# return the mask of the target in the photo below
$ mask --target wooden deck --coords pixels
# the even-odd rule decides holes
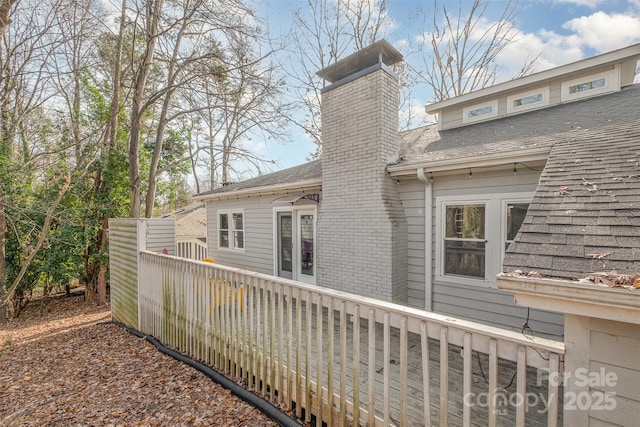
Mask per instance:
[[[554,426],[562,423],[562,391],[556,384],[538,383],[538,368],[557,373],[562,371],[563,344],[539,338],[525,337],[510,331],[314,286],[222,266],[185,260],[143,251],[139,287],[139,329],[170,346],[221,371],[258,394],[320,427],[366,425],[433,426]]]
[[[397,328],[389,327],[390,339],[387,365],[390,370],[385,374],[384,326],[378,322],[375,326],[375,362],[374,407],[379,424],[384,418],[382,407],[389,404],[391,425],[402,425],[402,405],[398,397],[401,386],[400,357],[400,332]],[[360,348],[358,386],[354,384],[354,368],[353,321],[346,320],[346,339],[347,345],[345,357],[346,396],[353,402],[355,393],[359,393],[359,399],[363,408],[369,409],[369,384],[367,372],[370,368],[369,329],[367,322],[360,323]],[[472,406],[471,425],[481,427],[489,425],[488,413],[489,409],[489,355],[474,351],[470,354],[473,374],[471,392],[465,401]],[[446,366],[448,370],[447,426],[463,426],[463,402],[464,355],[461,347],[448,343]],[[406,404],[406,426],[425,426],[425,418],[422,352],[409,350],[406,383],[408,398]],[[519,399],[516,388],[516,363],[501,358],[498,362],[498,398],[496,412],[499,426],[512,426],[516,424],[516,405]],[[304,335],[299,350],[295,336],[298,326],[293,315],[293,376],[298,362],[303,374],[308,371],[316,384],[318,354],[322,354],[322,375],[329,376],[328,324],[327,309],[323,312],[322,352],[317,352],[317,320],[314,307],[311,322],[312,345],[309,371],[306,370],[306,361],[304,357],[297,362],[296,355],[306,355],[306,347]],[[528,367],[525,401],[527,426],[547,426],[546,402],[548,398],[547,381],[537,384],[537,369]],[[432,399],[429,411],[432,426],[441,426],[441,410],[440,391],[442,375],[440,341],[428,338],[429,368],[429,388]],[[333,368],[332,372],[334,387],[334,425],[340,425],[340,421],[336,418],[339,411],[340,381],[342,364],[341,349],[334,344]],[[407,333],[408,349],[417,350],[421,347],[420,335]],[[340,337],[340,313],[335,313],[333,323],[334,337]],[[275,340],[287,341],[289,331],[285,330],[281,337],[276,331]],[[389,377],[389,389],[385,400],[384,383],[385,375]],[[281,357],[285,365],[289,361],[285,344]],[[323,395],[325,413],[329,397],[325,388]],[[302,319],[300,331],[307,331],[305,319]],[[312,399],[316,400],[316,388],[312,386]],[[559,411],[558,425],[562,425],[562,411]],[[304,397],[304,380],[303,382],[300,395]],[[276,362],[279,358],[275,349],[274,354]],[[349,424],[353,421],[350,415]]]

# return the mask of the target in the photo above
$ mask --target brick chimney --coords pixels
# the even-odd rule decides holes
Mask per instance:
[[[386,165],[398,158],[398,76],[388,67],[402,59],[402,55],[383,39],[318,72],[318,76],[331,83],[322,90],[322,198],[317,221],[318,256],[317,279],[319,285],[403,304],[407,303],[407,222],[398,192],[398,182],[386,176]]]

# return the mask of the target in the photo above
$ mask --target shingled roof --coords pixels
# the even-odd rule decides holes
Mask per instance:
[[[401,133],[399,143],[400,160],[396,165],[401,168],[419,164],[426,166],[431,162],[462,159],[508,152],[519,152],[532,149],[550,147],[557,142],[565,132],[603,126],[638,115],[638,99],[640,99],[640,85],[633,85],[613,94],[565,104],[504,118],[438,132],[437,124],[427,126]]]
[[[511,272],[517,269],[527,272],[533,270],[544,276],[572,279],[581,279],[593,272],[614,271],[620,274],[640,273],[640,102],[640,85],[634,85],[614,94],[576,103],[577,110],[591,114],[592,118],[566,132],[555,134],[555,141],[522,227],[506,254],[503,264],[503,271]],[[553,126],[548,122],[537,122],[542,126]]]
[[[235,191],[263,187],[267,187],[280,184],[292,183],[321,179],[321,160],[315,160],[310,162],[300,165],[257,177],[247,180],[219,187],[213,190],[199,194],[198,198],[205,196],[234,192]]]

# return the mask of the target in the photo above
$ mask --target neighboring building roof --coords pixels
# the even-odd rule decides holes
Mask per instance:
[[[428,167],[438,162],[442,163],[447,162],[462,163],[465,159],[474,160],[483,156],[505,155],[509,153],[523,153],[534,150],[543,150],[550,151],[552,145],[576,131],[607,125],[638,116],[638,99],[640,99],[640,85],[632,85],[615,93],[582,100],[499,119],[447,130],[439,131],[436,124],[400,133],[399,149],[400,159],[398,163],[389,167],[390,172],[422,166]],[[576,137],[588,137],[577,132]]]
[[[634,274],[640,272],[640,104],[640,84],[619,93],[596,99],[602,107],[592,111],[594,124],[584,123],[581,127],[563,134],[553,147],[524,222],[514,242],[508,250],[503,263],[505,273],[518,269],[526,272],[535,271],[541,275],[570,279],[581,279],[594,272],[615,271],[620,274]],[[612,100],[618,101],[616,112],[619,118],[614,120]]]
[[[271,187],[283,184],[293,184],[302,182],[317,181],[319,182],[321,178],[321,160],[315,160],[304,164],[243,181],[223,186],[210,191],[198,194],[195,198],[204,199],[213,196],[245,190],[254,189],[265,187]]]
[[[188,236],[206,238],[206,210],[204,202],[196,202],[181,208],[170,214],[163,215],[163,218],[171,218],[175,219],[176,225],[176,236]]]

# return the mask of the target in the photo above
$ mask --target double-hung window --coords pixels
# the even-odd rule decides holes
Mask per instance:
[[[437,197],[436,202],[438,207],[436,219],[436,275],[438,280],[445,282],[491,286],[495,285],[495,277],[501,270],[505,251],[513,241],[524,220],[529,205],[530,193],[509,193],[489,195],[480,198],[452,196]]]
[[[218,211],[218,244],[219,248],[222,248],[238,250],[244,250],[245,245],[244,236],[244,215],[243,211]]]
[[[486,213],[485,204],[454,204],[445,206],[445,217],[444,256],[444,274],[481,278],[485,278],[486,250],[485,229]]]

